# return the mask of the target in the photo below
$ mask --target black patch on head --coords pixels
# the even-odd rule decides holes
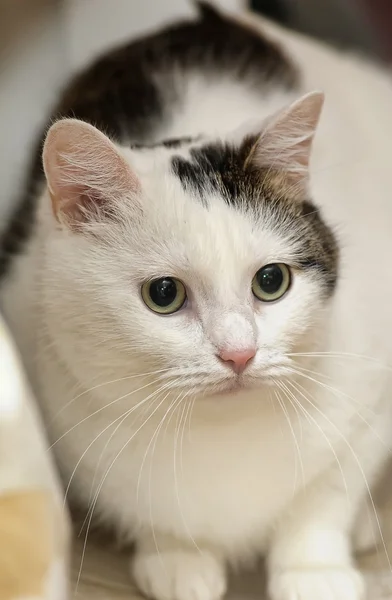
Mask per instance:
[[[176,149],[192,143],[197,141],[198,137],[184,136],[182,137],[165,139],[154,143],[147,144],[141,144],[135,143],[131,145],[131,149],[141,150],[144,149],[153,149],[157,148],[162,147],[170,149]]]
[[[337,240],[331,228],[326,224],[321,215],[319,210],[314,204],[309,201],[305,201],[300,203],[297,210],[293,207],[291,207],[293,223],[293,234],[298,241],[301,241],[302,247],[302,257],[299,262],[301,267],[306,270],[316,270],[321,274],[328,293],[332,294],[336,286],[338,275],[339,250]],[[302,213],[298,217],[298,210]]]
[[[290,186],[277,185],[276,173],[268,169],[256,171],[245,165],[252,148],[257,140],[257,136],[249,136],[239,147],[226,143],[207,144],[190,150],[190,159],[177,156],[172,157],[172,171],[179,179],[185,191],[195,194],[204,206],[208,207],[209,195],[216,194],[223,198],[227,204],[235,209],[242,209],[255,214],[255,219],[261,217],[278,231],[283,231],[289,243],[299,250],[297,266],[305,270],[315,270],[320,274],[328,295],[332,293],[336,284],[338,272],[338,246],[332,230],[323,220],[317,207],[306,198],[302,201],[290,196]]]
[[[108,53],[72,80],[64,92],[50,119],[49,124],[61,117],[74,117],[93,124],[116,140],[124,143],[148,145],[156,143],[156,134],[161,124],[165,124],[175,117],[176,106],[181,103],[183,92],[181,85],[176,89],[176,79],[181,72],[187,73],[192,70],[215,76],[229,76],[260,92],[261,102],[265,93],[265,86],[271,84],[285,88],[293,88],[297,82],[297,71],[278,46],[266,39],[261,34],[228,18],[203,1],[199,5],[200,20],[179,23]],[[24,193],[0,242],[0,275],[7,272],[12,256],[22,251],[34,228],[37,198],[37,191],[44,181],[41,157],[43,142],[48,126],[39,141]],[[174,147],[181,141],[169,140],[165,144]],[[178,170],[186,171],[187,167],[179,165]]]
[[[172,159],[172,171],[180,180],[185,190],[196,192],[202,202],[206,205],[206,196],[214,191],[222,194],[228,203],[235,204],[243,194],[246,183],[246,174],[244,170],[244,164],[252,146],[256,140],[256,136],[249,136],[240,147],[235,147],[227,143],[211,143],[189,150],[190,159],[174,155]]]

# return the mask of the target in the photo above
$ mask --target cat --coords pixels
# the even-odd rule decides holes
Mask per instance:
[[[1,243],[2,307],[24,354],[69,499],[88,510],[87,523],[96,518],[136,544],[131,571],[142,593],[157,600],[219,600],[227,589],[227,569],[265,555],[271,600],[362,600],[365,585],[352,557],[355,549],[369,544],[368,506],[373,524],[371,490],[385,469],[392,426],[391,377],[392,346],[390,298],[392,275],[386,259],[392,252],[390,187],[391,125],[390,114],[391,84],[383,70],[251,16],[233,17],[200,2],[197,16],[108,53],[75,78],[66,89],[37,148],[25,195],[16,207]]]

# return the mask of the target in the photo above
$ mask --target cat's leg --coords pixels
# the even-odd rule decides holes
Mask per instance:
[[[364,552],[368,551],[372,548],[375,548],[378,544],[382,544],[383,540],[384,520],[385,522],[383,511],[378,505],[373,506],[373,504],[369,499],[362,507],[357,517],[353,533],[353,547],[356,552]]]
[[[366,492],[366,485],[357,481],[351,485],[353,477],[343,477],[338,465],[320,477],[298,495],[288,508],[272,537],[268,560],[270,597],[275,600],[363,600],[365,593],[363,578],[356,568],[353,560],[351,544],[351,527],[361,499]],[[356,468],[355,475],[357,479],[361,477]]]
[[[368,498],[362,505],[356,520],[353,533],[353,544],[355,551],[359,553],[368,551],[377,547],[383,548],[385,542],[384,536],[389,539],[392,533],[392,490],[389,482],[392,480],[392,461],[390,460],[383,474],[376,491],[376,495],[372,499]]]
[[[372,421],[362,421],[359,431],[343,444],[344,451],[338,456],[329,470],[323,473],[297,495],[288,506],[272,536],[268,556],[269,578],[269,589],[272,600],[361,600],[365,597],[364,580],[356,568],[353,556],[353,529],[361,507],[371,498],[372,488],[382,474],[389,456],[388,452],[391,423],[391,411],[380,405]],[[371,501],[369,508],[375,510]],[[384,402],[389,405],[387,397]],[[378,531],[379,524],[376,518]]]
[[[202,546],[200,548],[190,542],[185,543],[155,532],[155,536],[147,535],[138,539],[136,551],[132,564],[132,574],[140,590],[148,597],[158,600],[219,600],[225,593],[227,586],[225,562],[213,549]]]

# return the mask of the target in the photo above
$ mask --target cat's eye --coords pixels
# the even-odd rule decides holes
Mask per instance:
[[[186,290],[184,284],[176,278],[168,277],[161,278],[152,280],[147,282],[142,285],[141,292],[142,298],[147,307],[154,312],[164,315],[173,314],[182,308],[186,300]]]
[[[253,278],[252,285],[253,294],[260,300],[264,302],[271,302],[280,299],[289,289],[291,281],[291,276],[290,269],[284,264],[268,264],[260,269]]]

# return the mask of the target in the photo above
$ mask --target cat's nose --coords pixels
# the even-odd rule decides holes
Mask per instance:
[[[232,368],[235,372],[239,374],[243,372],[251,359],[255,356],[257,350],[253,348],[249,348],[244,350],[239,351],[229,350],[223,350],[219,352],[219,358]]]

